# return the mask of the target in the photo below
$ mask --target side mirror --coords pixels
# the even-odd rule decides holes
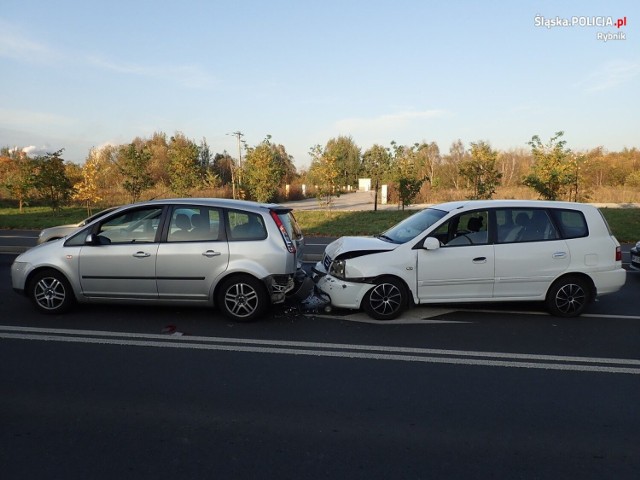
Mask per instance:
[[[423,245],[423,249],[430,250],[436,250],[440,248],[440,242],[437,238],[433,237],[427,237],[424,242]]]

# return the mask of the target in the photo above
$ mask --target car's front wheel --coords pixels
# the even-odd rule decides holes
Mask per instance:
[[[261,281],[253,277],[246,275],[236,275],[224,281],[218,293],[218,305],[223,314],[235,321],[243,321],[245,322],[254,320],[261,316],[266,310],[269,302],[265,286]]]
[[[363,300],[363,308],[366,313],[374,319],[383,320],[390,320],[396,318],[403,312],[407,305],[408,301],[408,295],[404,284],[399,279],[389,277],[378,280],[373,288],[367,294]]]
[[[547,308],[553,316],[564,317],[574,317],[580,315],[584,310],[592,298],[592,289],[587,280],[577,276],[569,276],[557,280],[550,288],[547,294],[546,301]]]
[[[41,312],[49,314],[55,314],[62,313],[68,310],[74,302],[74,298],[71,286],[63,274],[54,270],[48,270],[36,273],[29,283],[27,292],[37,309]]]

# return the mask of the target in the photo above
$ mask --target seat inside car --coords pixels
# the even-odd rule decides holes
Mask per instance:
[[[236,226],[233,230],[233,235],[235,239],[243,239],[262,238],[264,235],[264,229],[262,224],[258,221],[257,217],[250,215],[248,218],[247,222]]]
[[[471,232],[478,232],[480,231],[482,227],[483,221],[482,217],[472,217],[468,220],[467,225],[467,229]]]
[[[521,234],[520,241],[532,241],[553,239],[557,238],[555,229],[551,223],[549,218],[545,211],[539,210],[534,210],[531,219],[526,226]]]

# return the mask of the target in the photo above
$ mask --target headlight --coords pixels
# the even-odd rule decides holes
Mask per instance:
[[[336,260],[332,262],[329,270],[329,274],[337,278],[344,279],[345,275],[346,261],[344,260]]]

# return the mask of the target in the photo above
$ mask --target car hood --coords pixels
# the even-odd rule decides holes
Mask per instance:
[[[392,250],[396,248],[398,244],[393,243],[374,237],[342,237],[326,246],[325,253],[332,259],[347,255],[351,257]]]
[[[43,229],[43,231],[54,231],[59,229],[62,230],[67,230],[75,228],[78,228],[80,225],[80,223],[77,223],[73,224],[69,224],[61,225],[50,227]]]
[[[16,257],[15,261],[20,262],[32,262],[37,255],[41,255],[44,251],[48,255],[50,251],[55,253],[56,249],[60,250],[60,244],[64,242],[65,238],[60,238],[48,242],[36,244],[35,246],[29,248],[25,251],[20,254]]]

